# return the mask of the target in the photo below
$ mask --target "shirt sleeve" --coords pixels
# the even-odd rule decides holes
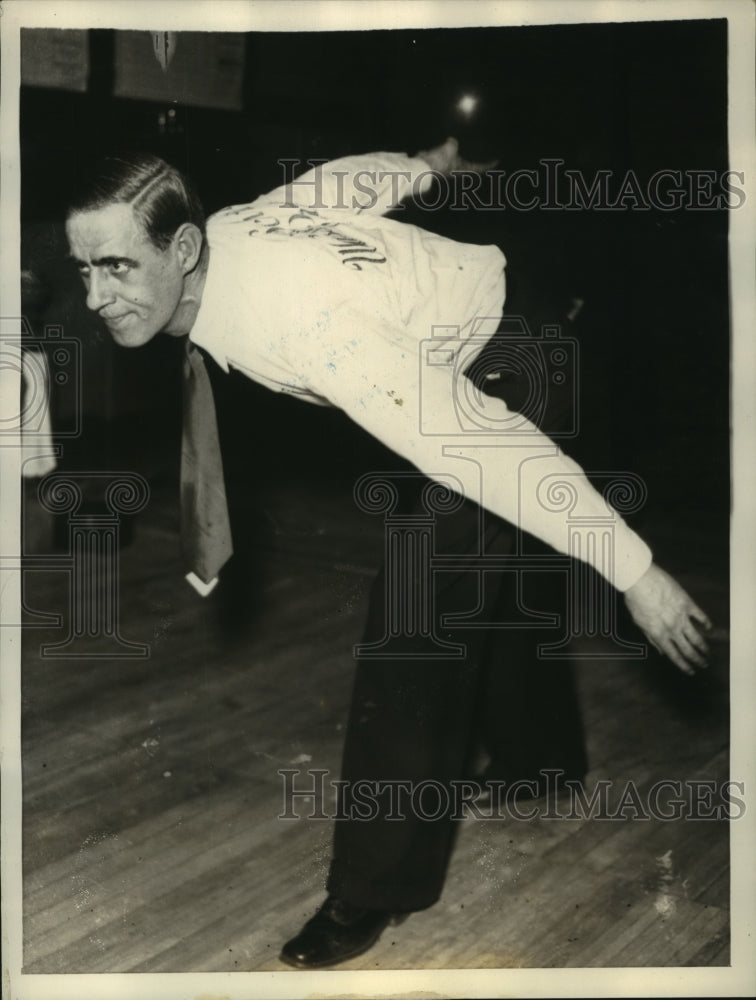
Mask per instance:
[[[434,174],[429,165],[422,159],[410,157],[402,153],[380,152],[366,155],[348,156],[319,165],[270,192],[262,198],[266,203],[275,202],[280,207],[296,207],[319,211],[344,211],[353,214],[384,214],[394,208],[406,197],[425,193],[432,183]]]
[[[470,385],[452,364],[430,364],[409,338],[398,331],[394,340],[376,337],[354,337],[355,326],[326,359],[311,358],[310,381],[312,389],[346,412],[358,424],[429,477],[446,484],[561,552],[586,561],[621,591],[627,590],[647,571],[652,559],[649,549],[589,481],[581,468],[533,424],[509,410],[502,400],[480,394],[475,397],[477,432],[470,434],[461,429],[456,402],[460,393],[469,393]],[[570,540],[570,523],[611,525],[613,552],[607,553],[604,546],[586,546],[575,552]],[[516,423],[517,432],[498,432],[508,421]],[[572,499],[567,508],[553,498],[562,499],[566,493]]]

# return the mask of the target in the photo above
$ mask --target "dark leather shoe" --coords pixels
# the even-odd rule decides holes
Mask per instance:
[[[298,934],[283,946],[280,957],[283,962],[296,968],[313,969],[334,965],[355,957],[370,949],[388,925],[401,923],[405,918],[404,914],[396,915],[389,911],[361,908],[329,896],[314,917],[309,920]]]

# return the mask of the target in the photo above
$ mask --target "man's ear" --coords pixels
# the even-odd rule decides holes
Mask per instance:
[[[201,255],[204,240],[200,229],[192,223],[187,222],[181,225],[174,235],[173,244],[179,259],[184,274],[188,274],[196,267]]]

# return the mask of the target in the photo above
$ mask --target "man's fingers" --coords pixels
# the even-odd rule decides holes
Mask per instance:
[[[458,163],[454,169],[465,171],[473,171],[479,173],[483,173],[487,171],[495,169],[501,163],[498,159],[485,162],[474,162],[463,159],[459,159]]]
[[[696,674],[696,668],[706,668],[708,663],[705,657],[682,632],[673,636],[669,635],[656,641],[647,635],[647,639],[661,655],[665,656],[687,675],[692,676]]]
[[[689,643],[700,653],[706,657],[709,653],[709,646],[706,640],[697,629],[695,625],[689,625],[684,629],[683,634]]]
[[[664,654],[683,672],[691,676],[695,673],[693,666],[688,661],[677,648],[671,640],[664,645],[663,650]]]
[[[673,662],[680,670],[689,675],[694,675],[697,669],[704,669],[709,665],[705,655],[708,651],[708,646],[692,624],[688,624],[686,629],[683,625],[677,628],[669,626],[656,636],[656,641],[647,634],[649,640],[659,652]]]
[[[707,663],[706,659],[697,649],[684,633],[679,634],[681,635],[675,637],[673,641],[675,642],[680,652],[686,659],[690,663],[702,668],[706,667]]]
[[[706,630],[710,630],[712,627],[712,622],[702,609],[701,609],[696,605],[691,603],[691,605],[688,610],[689,616],[698,621]]]

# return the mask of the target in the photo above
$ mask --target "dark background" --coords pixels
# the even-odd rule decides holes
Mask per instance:
[[[84,308],[79,279],[65,262],[61,223],[66,192],[77,173],[97,154],[130,146],[156,151],[190,173],[209,212],[232,202],[247,201],[283,181],[278,158],[328,158],[380,148],[416,152],[457,133],[471,158],[497,157],[504,171],[537,167],[540,159],[557,156],[589,178],[598,170],[634,171],[642,181],[659,169],[727,170],[726,21],[715,20],[629,24],[247,35],[242,112],[220,111],[177,105],[170,129],[157,127],[166,105],[113,97],[114,32],[90,31],[91,74],[87,94],[21,87],[23,266],[37,273],[43,288],[27,307],[38,335],[45,323],[57,323],[82,344],[84,434],[65,445],[64,462],[78,468],[131,468],[157,481],[172,482],[177,473],[180,408],[179,343],[163,337],[134,352],[114,347]],[[407,211],[403,217],[450,236],[500,245],[508,257],[509,311],[556,318],[575,295],[586,301],[573,332],[580,340],[582,438],[570,447],[589,469],[635,471],[649,485],[648,511],[707,513],[707,530],[726,532],[729,497],[729,321],[726,211],[499,211]],[[388,460],[385,452],[340,414],[285,399],[233,374],[216,381],[229,476],[245,493],[251,478],[298,478],[301,472],[346,479]],[[453,99],[468,86],[482,95],[481,111],[469,127],[454,117]],[[56,420],[62,425],[73,402],[63,391],[55,399]]]

